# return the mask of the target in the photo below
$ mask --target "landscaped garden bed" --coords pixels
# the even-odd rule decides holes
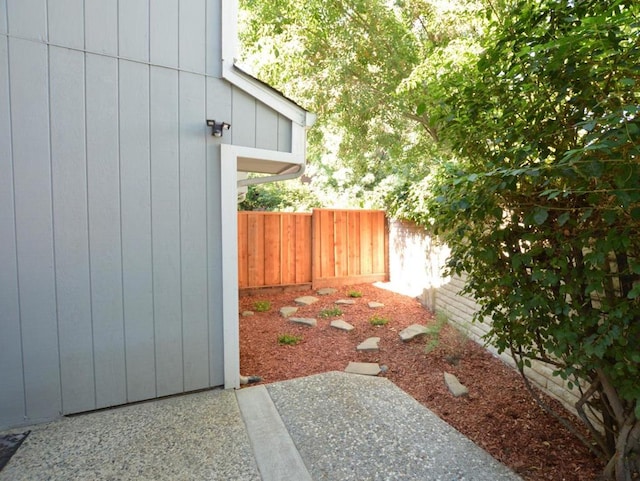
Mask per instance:
[[[321,296],[314,291],[260,292],[240,298],[240,312],[252,311],[254,315],[240,315],[241,371],[243,375],[257,375],[268,383],[329,371],[343,371],[350,362],[371,362],[387,367],[382,374],[527,480],[535,481],[548,480],[584,481],[596,479],[603,467],[579,441],[553,418],[541,410],[532,399],[518,373],[477,344],[466,339],[463,334],[447,325],[431,329],[428,334],[403,343],[398,333],[413,323],[437,327],[438,321],[417,300],[368,284],[339,288],[332,294]],[[469,389],[469,395],[455,398],[442,381],[445,372],[453,374]],[[294,323],[281,315],[280,309],[286,306],[298,307],[294,317],[318,319],[315,327]],[[369,337],[379,337],[379,351],[356,351],[357,345]],[[356,327],[349,332],[330,326],[335,319],[341,319]],[[319,301],[307,306],[297,306],[294,300],[302,296],[315,296]],[[290,344],[279,342],[285,336],[296,338],[298,342]],[[353,299],[356,303],[335,305],[336,300]],[[265,306],[268,300],[269,309],[259,313],[253,306]],[[370,308],[369,302],[382,303],[382,307]],[[374,322],[385,318],[386,323]],[[559,403],[551,402],[559,409]]]

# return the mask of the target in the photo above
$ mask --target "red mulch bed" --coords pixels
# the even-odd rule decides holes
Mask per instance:
[[[386,377],[524,478],[531,481],[553,480],[576,481],[595,480],[603,467],[579,441],[556,420],[544,412],[532,399],[519,374],[474,342],[467,340],[456,330],[447,326],[441,331],[437,347],[427,354],[425,347],[429,341],[423,337],[407,342],[400,341],[398,333],[412,323],[428,324],[434,322],[433,315],[415,299],[367,284],[340,288],[334,295],[317,296],[314,291],[259,292],[240,297],[241,311],[254,311],[254,316],[240,316],[241,371],[243,375],[259,375],[268,383],[335,370],[342,372],[350,361],[373,362],[388,366]],[[347,333],[329,326],[332,319],[319,317],[321,309],[336,307],[335,300],[348,298],[347,293],[354,290],[363,293],[353,306],[339,306],[344,314],[340,317],[357,328]],[[315,317],[318,321],[318,327],[307,327],[287,321],[278,313],[282,306],[294,306],[294,299],[303,295],[315,295],[321,300],[313,305],[299,308],[294,317]],[[468,397],[454,398],[443,383],[443,375],[445,371],[456,375],[469,389]],[[380,352],[358,353],[355,348],[362,340],[373,336],[380,337]],[[295,346],[280,345],[277,338],[283,334],[299,336],[303,339]],[[375,315],[391,320],[386,326],[372,326],[368,320]],[[270,301],[271,309],[266,312],[255,312],[255,301]],[[382,302],[385,307],[372,309],[366,304],[370,301]],[[558,409],[562,409],[556,401],[549,401]]]

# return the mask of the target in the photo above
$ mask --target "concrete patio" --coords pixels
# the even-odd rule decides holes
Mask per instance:
[[[323,374],[234,391],[215,390],[179,396],[65,418],[55,422],[31,427],[32,433],[0,474],[0,481],[39,480],[242,480],[286,481],[325,480],[441,480],[514,481],[520,478],[385,378],[331,372]]]

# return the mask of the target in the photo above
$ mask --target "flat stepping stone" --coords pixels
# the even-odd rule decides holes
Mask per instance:
[[[384,304],[379,302],[371,301],[369,303],[368,301],[368,306],[373,309],[377,308],[381,308],[384,307]]]
[[[335,304],[342,305],[353,305],[357,302],[355,300],[351,299],[341,299],[335,301]]]
[[[299,305],[307,306],[312,304],[318,301],[319,299],[313,296],[303,296],[295,299],[294,302]]]
[[[460,382],[455,375],[445,372],[444,375],[444,380],[446,385],[453,396],[456,397],[467,396],[469,392],[467,387],[460,383]]]
[[[399,334],[402,341],[407,341],[412,339],[420,335],[428,334],[428,327],[418,324],[412,324],[400,332]]]
[[[376,363],[350,362],[344,372],[363,375],[373,376],[377,376],[381,371],[380,366]]]
[[[355,329],[355,327],[349,323],[343,320],[333,320],[335,321],[331,321],[330,326],[348,332],[354,329]]]
[[[297,312],[298,308],[298,307],[289,306],[285,306],[280,309],[280,313],[283,317],[287,318]]]
[[[241,316],[246,317],[253,316],[254,314],[254,312],[252,311],[243,311],[241,314]]]
[[[321,296],[325,296],[333,294],[337,292],[337,289],[333,288],[323,288],[318,290],[317,289],[316,293]]]
[[[289,318],[289,321],[296,323],[305,325],[313,327],[317,326],[317,320],[314,318],[304,318],[293,317]]]
[[[379,347],[380,337],[371,337],[369,338],[368,338],[357,346],[357,351],[378,351]]]

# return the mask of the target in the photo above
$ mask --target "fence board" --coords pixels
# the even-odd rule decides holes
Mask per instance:
[[[270,215],[264,217],[264,281],[265,285],[277,285],[281,284],[281,268],[280,245],[287,245],[290,239],[281,237],[280,223],[281,215]]]
[[[388,247],[386,220],[384,211],[368,211],[317,209],[311,214],[301,214],[262,212],[240,212],[238,220],[238,243],[239,285],[240,289],[310,284],[314,287],[335,286],[364,282],[371,282],[388,279],[387,259]]]
[[[312,283],[312,264],[310,261],[312,253],[312,215],[295,216],[296,225],[295,229],[296,235],[296,242],[295,249],[296,253],[295,270],[295,284]]]

